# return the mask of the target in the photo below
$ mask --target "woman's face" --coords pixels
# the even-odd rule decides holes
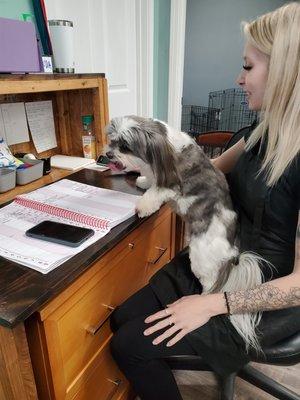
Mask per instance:
[[[261,110],[268,74],[269,57],[264,54],[249,43],[246,43],[244,51],[244,62],[243,69],[239,75],[236,82],[242,87],[246,94],[249,107],[249,109],[257,111]]]

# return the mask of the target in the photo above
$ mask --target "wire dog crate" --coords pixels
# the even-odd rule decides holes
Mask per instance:
[[[196,136],[200,133],[205,132],[209,130],[218,130],[219,124],[220,110],[216,108],[202,106],[190,105],[182,105],[182,118],[181,127],[182,131],[189,133],[192,136]]]
[[[226,89],[226,90],[210,92],[209,95],[209,103],[208,107],[204,106],[190,105],[182,105],[182,131],[186,132],[193,136],[196,136],[202,132],[219,130],[224,131],[230,131],[235,132],[245,126],[250,125],[258,118],[257,112],[249,110],[245,93],[240,89]]]
[[[233,88],[235,89],[226,89],[226,90],[210,92],[209,95],[209,107],[220,108],[220,117],[219,130],[229,130],[235,132],[245,126],[250,125],[258,118],[257,112],[249,110],[248,105],[245,94],[243,90]]]

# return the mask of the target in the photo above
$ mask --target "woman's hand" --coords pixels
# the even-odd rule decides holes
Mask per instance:
[[[183,297],[171,304],[167,305],[167,308],[147,317],[144,323],[151,323],[158,320],[161,320],[144,331],[144,335],[149,335],[153,333],[169,326],[169,329],[165,330],[162,334],[155,338],[152,343],[156,345],[160,343],[164,340],[177,333],[172,339],[167,342],[166,346],[172,346],[184,337],[188,333],[200,327],[208,322],[211,317],[219,314],[226,313],[227,309],[223,294],[218,292],[217,294],[199,295],[192,295]]]

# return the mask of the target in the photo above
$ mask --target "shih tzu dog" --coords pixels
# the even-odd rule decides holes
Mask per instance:
[[[146,190],[137,205],[138,215],[142,217],[149,216],[160,208],[162,204],[169,201],[173,208],[185,221],[188,226],[189,234],[189,254],[192,271],[201,283],[204,293],[245,290],[252,288],[262,283],[262,276],[259,264],[262,258],[252,253],[239,253],[238,242],[236,235],[237,216],[233,209],[228,187],[224,175],[214,167],[202,150],[191,137],[184,133],[173,129],[163,122],[156,120],[134,116],[113,118],[107,128],[108,144],[107,156],[120,168],[125,168],[129,161],[139,167],[141,174],[137,179],[137,185]],[[260,313],[230,315],[231,322],[245,341],[247,348],[251,346],[259,350],[260,346],[255,329],[261,317]]]

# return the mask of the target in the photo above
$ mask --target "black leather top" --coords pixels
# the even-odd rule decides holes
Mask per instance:
[[[266,145],[265,142],[260,151],[260,143],[249,151],[243,153],[232,172],[227,176],[234,204],[240,219],[240,226],[241,250],[253,250],[262,256],[276,267],[273,271],[273,278],[286,275],[292,272],[294,261],[295,237],[298,218],[300,191],[300,181],[299,177],[300,171],[300,156],[295,160],[290,167],[273,187],[267,187],[264,173],[258,174]],[[246,142],[252,131],[252,126],[239,131],[239,135],[244,137]],[[265,274],[267,279],[271,278],[266,267]]]
[[[294,265],[295,240],[300,200],[300,155],[296,158],[274,187],[268,188],[265,182],[265,175],[258,173],[266,146],[265,142],[261,147],[259,142],[254,148],[242,155],[228,179],[234,204],[239,214],[241,231],[241,246],[243,250],[254,250],[273,264],[276,268],[271,277],[267,267],[264,272],[267,279],[283,276],[291,273]],[[264,354],[251,353],[251,358],[258,362],[280,365],[291,365],[300,362],[300,306],[288,309],[264,312],[260,327]],[[229,146],[233,145],[243,136],[246,142],[255,126],[245,128],[236,134]]]

